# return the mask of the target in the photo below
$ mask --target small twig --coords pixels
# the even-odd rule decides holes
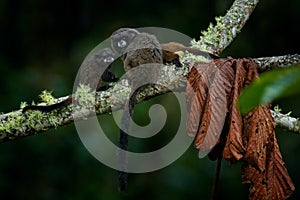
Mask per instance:
[[[300,134],[300,120],[298,118],[294,118],[290,116],[288,115],[290,114],[283,114],[276,111],[271,110],[271,113],[275,121],[277,126],[288,129],[288,130],[297,134]]]
[[[217,187],[219,180],[221,168],[222,160],[222,156],[219,156],[217,160],[217,164],[216,169],[214,180],[211,194],[211,198],[209,199],[214,200],[216,199],[217,190]]]
[[[260,67],[260,72],[270,70],[277,68],[284,68],[289,67],[298,63],[300,63],[300,55],[298,54],[294,54],[292,55],[277,56],[271,57],[257,58],[253,59]]]

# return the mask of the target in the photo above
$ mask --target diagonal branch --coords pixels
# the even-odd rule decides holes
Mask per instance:
[[[59,126],[73,122],[72,109],[72,105],[62,110],[49,113],[42,113],[38,111],[23,115],[20,110],[5,114],[0,115],[0,142],[6,141],[46,131],[50,128]],[[198,43],[195,43],[195,46],[199,46],[199,48],[217,54],[223,51],[228,44],[235,38],[236,34],[240,31],[258,2],[258,0],[236,0],[231,8],[223,18],[218,18],[218,23],[215,28],[210,28],[204,35]],[[116,85],[114,88],[108,91],[96,94],[96,102],[97,114],[102,114],[108,112],[110,108],[117,104],[121,105],[125,103],[124,98],[129,95],[128,88],[120,86]],[[149,98],[156,95],[162,94],[168,91],[164,88],[149,88],[148,90],[142,91],[140,95],[144,98]],[[178,76],[174,82],[175,86],[182,77]],[[115,103],[112,97],[118,96]],[[63,100],[61,97],[58,101]],[[172,80],[169,84],[172,85]]]
[[[44,132],[52,128],[60,126],[74,122],[74,118],[78,120],[86,118],[95,112],[98,115],[107,113],[111,113],[112,109],[117,110],[121,108],[127,101],[131,91],[130,87],[126,79],[120,81],[112,87],[106,91],[96,92],[95,99],[95,108],[89,109],[84,108],[79,112],[73,109],[73,104],[67,107],[59,110],[55,110],[48,113],[47,112],[33,111],[28,111],[24,113],[20,110],[0,115],[0,142],[3,142],[17,139],[23,137],[32,135]],[[161,85],[150,85],[142,90],[137,97],[137,103],[150,98],[169,92],[170,90],[184,88],[185,84],[185,78],[190,70],[188,66],[175,70],[176,66],[165,66],[162,70],[163,77],[159,83]],[[62,101],[68,97],[61,97],[57,102]]]
[[[232,42],[243,27],[260,0],[236,0],[228,11],[225,16],[221,17],[216,17],[217,24],[214,27],[211,23],[206,31],[203,31],[199,41],[193,41],[192,43],[193,47],[197,48],[201,50],[206,51],[213,54],[218,55]]]
[[[0,142],[3,142],[44,132],[51,128],[60,126],[74,122],[73,113],[73,107],[71,105],[60,110],[56,110],[49,113],[42,113],[39,111],[31,111],[24,114],[19,110],[0,115]],[[193,41],[193,46],[195,47],[218,55],[229,45],[240,31],[246,22],[259,1],[260,0],[236,0],[225,16],[217,18],[217,25],[213,27],[212,24],[203,34],[198,42]],[[184,88],[187,76],[193,63],[197,61],[198,57],[189,55],[184,55],[181,61],[185,63],[184,67],[180,69],[173,66],[164,66],[165,73],[161,82],[165,87],[157,85],[152,85],[145,88],[140,92],[137,98],[137,102],[139,102],[171,91],[169,90]],[[126,81],[121,81],[108,90],[96,93],[95,106],[97,115],[111,112],[111,109],[120,109],[126,102],[130,93],[130,89]],[[296,54],[276,57],[259,58],[253,59],[261,68],[262,71],[279,67],[289,66],[300,62],[300,56]],[[278,125],[286,128],[296,133],[300,133],[299,120],[276,112],[273,117]],[[90,110],[86,110],[82,113],[77,113],[76,118],[80,119],[85,118],[94,111]],[[58,98],[58,102],[63,100],[67,97]]]
[[[73,108],[71,104],[69,107],[47,113],[43,113],[39,111],[29,111],[24,114],[19,110],[0,115],[0,142],[3,142],[44,132],[51,128],[60,126],[74,122],[73,115]],[[151,98],[164,94],[173,90],[178,91],[185,88],[186,78],[190,70],[190,67],[194,61],[193,59],[197,60],[197,57],[188,55],[188,54],[182,58],[186,64],[181,68],[177,68],[173,66],[164,65],[162,78],[159,83],[161,85],[150,85],[142,90],[137,97],[137,101],[138,103]],[[106,91],[98,92],[96,93],[95,102],[95,111],[97,115],[108,113],[110,113],[112,109],[115,110],[120,109],[126,102],[130,94],[130,88],[126,80],[122,80]],[[277,125],[286,128],[291,131],[300,134],[300,123],[298,119],[282,114],[278,112],[272,111],[273,116]],[[284,61],[283,57],[289,60],[289,56],[278,56],[280,57],[262,58],[257,58],[253,60],[265,61],[263,62],[258,62],[258,64],[262,63],[260,67],[265,68],[264,62],[275,66],[274,61],[279,59]],[[85,110],[84,113],[77,113],[76,115],[78,119],[85,118],[94,110]],[[67,97],[58,98],[58,102],[63,100]],[[299,56],[294,56],[299,59],[292,62],[300,62]]]

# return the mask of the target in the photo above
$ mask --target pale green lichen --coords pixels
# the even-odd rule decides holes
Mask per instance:
[[[293,131],[297,131],[300,132],[299,129],[300,131],[300,122],[298,118],[297,117],[297,121],[294,123],[294,127]]]
[[[207,29],[207,30],[201,32],[202,36],[200,36],[200,40],[198,41],[193,40],[191,41],[192,47],[197,48],[203,51],[207,51],[215,54],[221,52],[229,43],[236,35],[236,29],[234,26],[233,28],[227,27],[224,21],[226,19],[225,18],[221,16],[215,18],[216,22],[216,23],[215,27],[211,22],[209,25]]]
[[[43,114],[42,112],[37,110],[35,110],[28,112],[26,115],[26,121],[24,125],[34,129],[36,129],[38,124],[41,124],[43,120]]]
[[[275,107],[274,105],[274,109],[275,113],[280,113],[281,111],[281,110],[277,104]]]
[[[7,117],[6,119],[1,120],[0,125],[0,132],[12,133],[13,130],[21,131],[22,127],[22,122],[24,121],[24,117],[19,113],[11,112]]]
[[[201,31],[202,36],[200,37],[200,41],[205,42],[207,44],[212,45],[216,45],[218,40],[218,35],[213,34],[214,32],[214,27],[212,23],[210,23],[208,29],[204,31]]]
[[[278,114],[279,113],[283,110],[280,108],[279,107],[277,104],[275,107],[274,105],[274,112]],[[286,117],[290,117],[290,116],[292,112],[291,110],[290,112],[289,112],[283,115]]]
[[[12,139],[19,136],[19,134],[26,135],[28,135],[23,133],[27,128],[32,129],[38,131],[40,131],[43,126],[43,123],[48,122],[50,127],[51,126],[57,127],[59,124],[59,118],[55,116],[49,115],[44,115],[46,114],[39,111],[31,111],[24,114],[20,112],[12,112],[8,114],[6,118],[1,120],[0,123],[0,139],[2,139],[7,138]]]
[[[218,16],[216,17],[215,18],[215,19],[217,23],[221,22],[224,18],[224,16]]]
[[[7,137],[7,132],[5,131],[1,131],[5,128],[3,128],[3,124],[1,121],[0,126],[0,139],[2,139],[6,137]]]
[[[115,88],[119,88],[118,91],[118,92],[113,93],[109,98],[109,100],[115,104],[121,104],[125,101],[124,100],[128,99],[131,92],[131,87],[130,87],[127,79],[123,79],[119,81],[120,82],[113,87]]]
[[[55,104],[56,102],[56,100],[52,95],[50,91],[44,90],[39,96],[42,101],[47,103],[48,104]]]
[[[22,109],[27,106],[28,106],[27,102],[21,102],[20,105],[20,109]]]
[[[285,114],[286,117],[290,117],[290,116],[292,112],[292,111],[289,112]]]
[[[71,113],[73,109],[73,105],[71,102],[71,104],[66,107],[67,108],[62,109],[62,111],[60,112],[58,112],[58,116],[56,116],[62,119],[64,119],[70,117],[70,113]]]
[[[21,126],[22,119],[23,119],[21,115],[16,113],[12,113],[8,115],[6,125],[7,123],[7,128],[11,129],[10,130],[14,129],[16,130],[20,130]]]
[[[190,42],[191,46],[195,48],[199,47],[198,46],[197,47],[198,43],[194,37]]]
[[[193,53],[186,52],[184,56],[181,58],[181,62],[184,63],[188,63],[192,65],[195,63],[200,62],[208,63],[211,62],[211,59],[208,58],[204,56],[192,54]]]
[[[56,116],[50,115],[48,118],[49,124],[55,127],[57,127],[60,123],[59,122],[59,118]]]
[[[79,84],[75,93],[74,97],[77,103],[76,106],[79,106],[76,108],[83,108],[81,107],[88,108],[93,108],[95,104],[95,91],[91,89],[88,85],[83,84]]]

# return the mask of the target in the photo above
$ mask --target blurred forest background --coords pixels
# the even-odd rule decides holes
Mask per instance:
[[[58,97],[70,94],[77,71],[86,55],[99,43],[108,37],[115,30],[121,27],[140,27],[153,26],[174,29],[196,39],[200,37],[200,31],[206,29],[215,16],[223,15],[231,4],[233,0],[198,0],[160,1],[156,0],[148,1],[131,0],[125,1],[116,0],[104,1],[80,0],[53,1],[47,0],[1,0],[0,5],[0,19],[1,23],[0,40],[0,82],[1,86],[0,111],[7,112],[18,109],[21,101],[38,101],[38,94],[45,89],[53,91],[53,95]],[[124,194],[120,194],[117,189],[117,172],[103,165],[90,155],[81,142],[73,123],[45,133],[10,142],[0,144],[0,193],[1,199],[106,199],[209,199],[216,163],[207,158],[198,159],[196,150],[192,147],[178,160],[164,169],[150,173],[130,175],[128,191]],[[300,0],[283,1],[275,0],[262,0],[240,34],[221,56],[238,57],[260,57],[299,53],[300,13]],[[296,190],[291,199],[300,199],[300,161],[298,161],[300,152],[300,140],[298,135],[277,128],[277,135],[282,153],[290,174],[296,186]],[[231,165],[227,162],[223,162],[219,186],[220,199],[247,199],[249,185],[241,185],[241,163]],[[147,110],[152,102],[161,102],[172,116],[176,116],[175,102],[170,93],[138,105],[135,115],[139,124],[148,124]],[[163,146],[172,136],[167,135],[177,130],[174,126],[179,119],[170,117],[166,126],[160,134],[144,144],[137,141],[131,142],[131,146],[138,145],[137,152],[151,149],[149,145]],[[275,102],[286,112],[293,111],[292,116],[300,116],[299,95]],[[118,129],[107,114],[98,118],[107,128],[107,135],[116,141],[118,137]]]

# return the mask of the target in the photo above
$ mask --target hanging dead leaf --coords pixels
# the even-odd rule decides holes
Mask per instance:
[[[225,146],[222,154],[223,158],[233,163],[234,162],[241,159],[245,152],[245,148],[243,144],[242,138],[242,134],[243,126],[242,117],[239,110],[237,106],[237,101],[243,87],[244,83],[247,73],[244,67],[249,61],[249,59],[232,59],[232,63],[231,67],[235,70],[235,76],[233,88],[231,96],[232,98],[230,102],[230,111],[229,118],[228,122],[229,128],[228,134]]]
[[[247,114],[243,120],[243,126],[244,132],[241,136],[241,126],[239,135],[237,131],[234,136],[239,138],[238,143],[235,141],[232,146],[246,147],[246,152],[238,155],[245,161],[243,169],[243,182],[251,183],[252,185],[249,197],[251,199],[285,199],[289,197],[294,189],[294,186],[289,176],[281,156],[275,135],[275,124],[270,112],[268,105],[262,105]],[[251,83],[254,79],[258,78],[257,66],[253,61],[244,59],[238,62],[236,70],[236,78],[233,97],[232,106],[236,106],[237,102],[235,96],[239,96],[241,89]],[[233,133],[230,128],[227,140],[227,144],[230,144],[230,140]],[[226,159],[224,155],[227,149],[225,145],[223,155]],[[234,116],[234,110],[231,110],[231,115]],[[232,155],[237,152],[235,150],[231,151]],[[243,144],[241,144],[241,138],[243,138]],[[242,66],[238,67],[239,63]],[[238,78],[242,81],[237,81]],[[240,71],[243,73],[239,75]],[[237,115],[239,119],[240,114]]]
[[[295,188],[286,168],[279,149],[275,134],[275,122],[271,115],[269,105],[262,105],[249,112],[244,118],[244,143],[247,149],[243,159],[245,162],[242,175],[243,179],[243,183],[248,183],[252,184],[249,196],[249,199],[287,199],[292,193]],[[247,71],[247,77],[245,81],[245,86],[258,77],[258,72],[254,66],[246,66]]]
[[[187,125],[189,134],[193,135],[197,134],[195,141],[195,147],[200,150],[199,156],[202,157],[208,154],[218,142],[224,125],[228,109],[228,105],[229,93],[230,93],[234,75],[232,69],[228,63],[228,59],[217,59],[210,63],[196,63],[192,70],[188,80],[191,86],[187,88],[187,98],[189,114]],[[196,97],[191,96],[191,90],[194,91]],[[196,121],[200,121],[200,125],[195,123]],[[200,112],[197,110],[194,108],[200,108]],[[202,92],[206,92],[206,94],[200,93]]]
[[[243,179],[243,183],[250,183],[251,187],[249,199],[286,199],[292,194],[294,187],[281,156],[275,135],[275,124],[270,112],[268,105],[263,105],[256,108],[244,117],[242,117],[237,106],[237,101],[242,89],[258,77],[257,66],[255,62],[250,59],[229,59],[216,59],[209,63],[196,63],[189,76],[186,96],[189,113],[187,124],[188,132],[192,137],[196,135],[195,144],[196,148],[200,151],[200,155],[204,156],[209,152],[210,159],[214,159],[222,153],[223,157],[230,162],[234,162],[241,159],[245,162],[242,175]]]
[[[245,117],[245,140],[247,147],[247,152],[243,159],[245,163],[243,167],[242,180],[243,183],[249,183],[252,185],[249,196],[249,199],[286,199],[291,195],[295,188],[291,179],[288,173],[280,152],[278,144],[275,135],[274,122],[270,112],[267,106],[260,106]]]
[[[189,113],[187,121],[187,131],[190,136],[194,137],[197,133],[202,113],[204,113],[204,106],[206,102],[206,100],[208,89],[203,76],[201,74],[206,70],[206,66],[198,64],[193,67],[189,75],[188,82],[186,89],[186,96],[187,106],[189,110]]]

